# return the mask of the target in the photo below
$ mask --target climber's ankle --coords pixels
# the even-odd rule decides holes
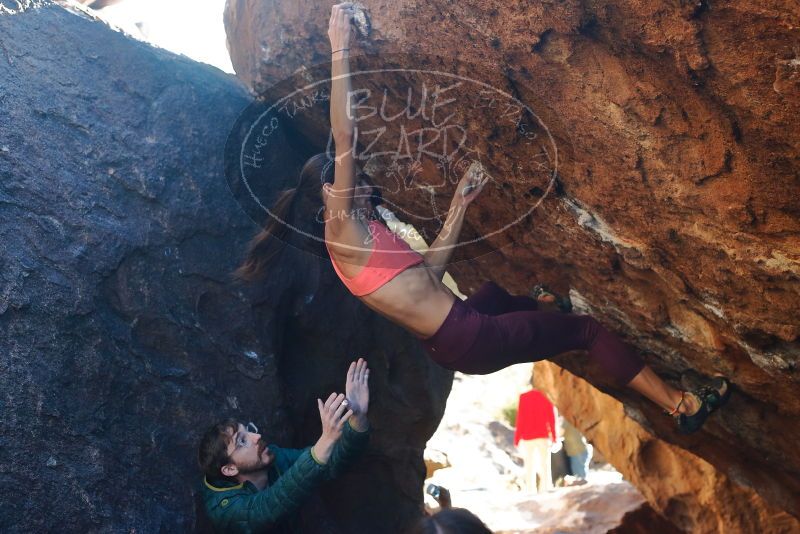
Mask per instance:
[[[689,415],[693,415],[700,409],[702,402],[697,396],[696,394],[688,391],[682,391],[673,398],[673,408],[666,412],[668,415],[676,417],[682,414]]]

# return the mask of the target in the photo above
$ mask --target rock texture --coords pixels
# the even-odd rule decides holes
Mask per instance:
[[[653,510],[651,506],[645,502],[638,508],[624,515],[620,525],[608,531],[606,534],[648,534],[652,532],[657,532],[660,534],[681,534],[682,531],[678,529]]]
[[[80,0],[81,3],[94,9],[100,9],[120,2],[122,0]]]
[[[655,406],[611,386],[580,357],[565,357],[558,362],[624,402],[639,424],[661,440],[656,447],[690,449],[710,473],[746,494],[750,489],[775,508],[800,517],[800,463],[794,449],[800,437],[798,389],[800,274],[800,133],[796,123],[800,105],[800,9],[796,3],[740,1],[683,3],[616,0],[591,2],[401,1],[367,0],[373,33],[352,46],[356,67],[392,66],[466,73],[528,105],[539,121],[527,128],[531,113],[520,116],[516,135],[504,128],[503,113],[475,105],[475,90],[456,86],[449,94],[463,104],[458,118],[494,179],[467,217],[464,236],[484,236],[509,213],[537,209],[505,232],[459,250],[451,270],[467,294],[488,277],[521,294],[537,280],[571,293],[579,311],[592,313],[639,348],[657,371],[677,385],[687,369],[731,376],[736,388],[731,404],[697,436],[680,438]],[[273,95],[273,84],[292,75],[309,82],[315,74],[314,65],[328,61],[327,23],[330,11],[309,0],[281,1],[230,0],[225,17],[235,72],[259,95]],[[425,156],[413,180],[426,186],[388,196],[414,214],[431,204],[427,188],[441,171]],[[328,129],[323,105],[297,125],[310,138],[325,138]],[[394,94],[406,94],[402,75],[374,75],[369,87],[391,87]],[[515,173],[542,154],[555,183],[533,173]],[[651,503],[676,521],[684,512],[664,507],[650,491]],[[687,499],[709,489],[698,478]],[[419,228],[436,232],[436,221],[419,219]],[[431,197],[446,201],[453,188],[444,187]],[[539,135],[540,147],[525,144],[531,131]],[[377,179],[385,186],[388,179],[376,168]]]
[[[752,489],[744,487],[709,463],[688,450],[668,443],[651,434],[626,413],[626,407],[617,400],[596,390],[591,384],[549,362],[535,364],[534,374],[536,387],[549,391],[562,414],[586,435],[587,439],[640,490],[654,509],[684,531],[695,533],[739,532],[787,533],[800,531],[800,520],[767,502]]]
[[[262,284],[234,285],[230,276],[256,226],[235,201],[223,173],[223,150],[229,130],[251,99],[239,82],[219,71],[132,40],[67,5],[41,0],[0,3],[0,213],[0,522],[3,532],[174,532],[198,530],[193,499],[201,481],[194,460],[199,432],[226,415],[257,422],[271,441],[286,446],[309,445],[319,434],[315,398],[341,388],[350,358],[366,354],[371,367],[373,437],[367,457],[345,477],[322,490],[330,510],[348,531],[371,532],[386,525],[399,529],[417,517],[422,498],[418,491],[425,473],[421,450],[440,418],[452,376],[429,362],[408,335],[372,314],[342,290],[328,263],[288,248],[277,269]],[[302,158],[282,137],[272,161],[286,173],[295,173]]]

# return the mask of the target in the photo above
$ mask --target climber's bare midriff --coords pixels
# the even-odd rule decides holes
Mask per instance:
[[[370,308],[407,329],[419,338],[427,338],[435,334],[446,318],[456,297],[441,281],[437,280],[429,267],[424,262],[405,270],[376,291],[359,298]]]
[[[436,276],[424,262],[405,270],[377,290],[359,298],[370,308],[383,316],[405,328],[418,337],[427,338],[435,334],[446,318],[456,297]],[[349,278],[356,276],[369,259],[370,251],[346,251],[342,255],[342,249],[329,241],[330,252],[343,274]]]

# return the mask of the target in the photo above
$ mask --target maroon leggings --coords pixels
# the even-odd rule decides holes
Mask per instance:
[[[644,368],[644,363],[629,347],[590,316],[537,311],[537,301],[529,297],[511,295],[493,282],[487,282],[473,295],[464,301],[456,300],[444,322],[433,336],[421,342],[434,361],[446,368],[470,374],[488,374],[514,364],[543,360],[571,350],[588,350],[590,355],[620,386],[628,383]]]

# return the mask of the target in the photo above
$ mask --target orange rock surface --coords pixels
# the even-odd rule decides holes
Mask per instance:
[[[651,434],[627,414],[624,405],[614,398],[599,391],[586,381],[549,362],[536,363],[534,373],[536,387],[546,391],[563,415],[585,434],[587,438],[626,478],[636,485],[654,508],[683,530],[694,533],[736,532],[783,533],[800,532],[800,521],[791,515],[766,502],[754,490],[740,486],[709,463],[686,449],[668,443]]]

